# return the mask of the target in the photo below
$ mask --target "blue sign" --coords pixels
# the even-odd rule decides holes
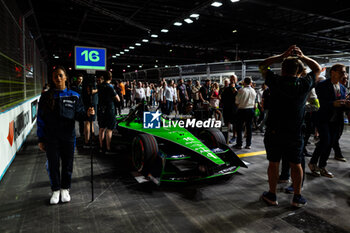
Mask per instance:
[[[144,112],[144,117],[143,128],[147,129],[150,128],[160,128],[161,124],[161,118],[160,120],[161,113],[157,111],[158,112]]]
[[[106,70],[106,50],[107,49],[103,48],[85,47],[75,46],[75,69],[78,70]]]

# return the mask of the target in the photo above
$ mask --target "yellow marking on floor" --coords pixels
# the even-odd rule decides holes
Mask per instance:
[[[267,153],[266,152],[265,150],[263,151],[252,152],[250,153],[238,154],[238,156],[239,158],[253,156],[259,155],[263,155]]]

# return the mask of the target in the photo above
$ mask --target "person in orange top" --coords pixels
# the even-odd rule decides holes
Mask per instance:
[[[124,108],[124,99],[126,98],[124,98],[126,94],[125,86],[124,81],[123,83],[120,79],[119,84],[119,86],[121,90],[121,95],[122,93],[121,98],[121,107]]]

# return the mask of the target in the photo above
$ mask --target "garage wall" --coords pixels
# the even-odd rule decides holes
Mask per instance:
[[[13,160],[17,152],[21,147],[36,121],[36,112],[37,104],[43,85],[47,79],[47,66],[43,59],[32,35],[25,22],[30,20],[31,15],[23,16],[17,5],[17,1],[0,1],[0,99],[0,180],[2,179],[6,171]]]
[[[26,101],[4,112],[0,113],[0,146],[1,150],[0,157],[0,180],[2,179],[5,173],[15,157],[16,153],[21,147],[25,141],[28,135],[36,122],[38,101],[39,101],[39,95]]]

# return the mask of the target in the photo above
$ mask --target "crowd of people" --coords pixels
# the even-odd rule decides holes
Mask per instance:
[[[186,80],[180,79],[177,81],[164,79],[157,83],[151,83],[132,80],[134,81],[111,80],[109,84],[113,89],[115,93],[108,97],[103,94],[100,90],[107,76],[112,74],[108,71],[97,75],[96,81],[90,78],[83,79],[83,75],[79,75],[72,83],[72,89],[82,95],[84,106],[91,106],[102,114],[103,110],[99,106],[107,98],[114,104],[113,109],[116,115],[121,114],[123,108],[129,108],[141,102],[145,102],[150,107],[158,110],[167,115],[186,115],[191,114],[198,119],[204,120],[213,117],[217,120],[223,121],[224,125],[233,128],[233,137],[227,141],[232,144],[237,139],[237,143],[234,148],[242,149],[242,137],[243,125],[246,129],[247,141],[245,148],[250,149],[251,145],[252,129],[264,130],[264,113],[268,108],[268,92],[265,84],[260,90],[255,90],[256,85],[249,76],[239,83],[236,74],[224,80],[223,86],[216,82],[206,79],[202,85],[199,81]],[[90,121],[79,122],[81,135],[84,134],[85,142],[84,147],[89,149],[90,129]],[[108,144],[107,151],[111,150]]]
[[[90,139],[94,139],[95,131],[93,122],[97,119],[99,127],[99,147],[101,153],[112,154],[111,145],[112,132],[116,125],[116,115],[122,114],[122,108],[129,108],[141,102],[146,103],[150,109],[161,111],[164,115],[187,115],[203,120],[211,118],[221,121],[232,133],[232,137],[227,137],[227,143],[237,150],[243,149],[243,134],[245,134],[245,149],[251,149],[253,129],[264,133],[264,142],[269,162],[268,170],[269,184],[269,191],[263,193],[262,199],[270,205],[277,205],[276,187],[278,182],[287,182],[291,176],[292,185],[286,190],[294,194],[292,205],[299,207],[306,204],[306,199],[300,195],[305,175],[305,156],[311,156],[308,166],[313,176],[335,177],[326,167],[331,149],[335,150],[335,159],[346,162],[339,145],[339,141],[344,127],[344,112],[348,113],[350,104],[347,86],[348,76],[344,64],[336,64],[331,67],[328,80],[321,76],[321,67],[317,62],[304,55],[298,47],[292,46],[281,55],[266,58],[259,67],[265,82],[258,89],[250,76],[239,82],[235,74],[224,80],[222,85],[207,78],[202,84],[197,80],[162,80],[156,83],[151,83],[132,80],[116,80],[112,78],[112,73],[108,71],[86,76],[79,74],[70,84],[64,67],[55,68],[49,87],[44,90],[39,104],[38,125],[39,146],[41,150],[46,151],[48,159],[48,167],[53,193],[50,204],[57,204],[60,193],[63,203],[70,200],[68,190],[70,186],[75,138],[73,122],[79,120],[79,131],[84,141],[83,148],[91,148]],[[320,138],[312,155],[307,151],[306,146],[311,135]],[[269,67],[272,63],[282,63],[281,75],[274,74]],[[62,160],[62,181],[59,170],[59,160],[60,156]],[[65,123],[64,127],[54,123],[53,120]],[[307,73],[304,63],[310,68],[311,72]],[[282,160],[281,174],[278,167]],[[66,150],[58,150],[63,145]]]

